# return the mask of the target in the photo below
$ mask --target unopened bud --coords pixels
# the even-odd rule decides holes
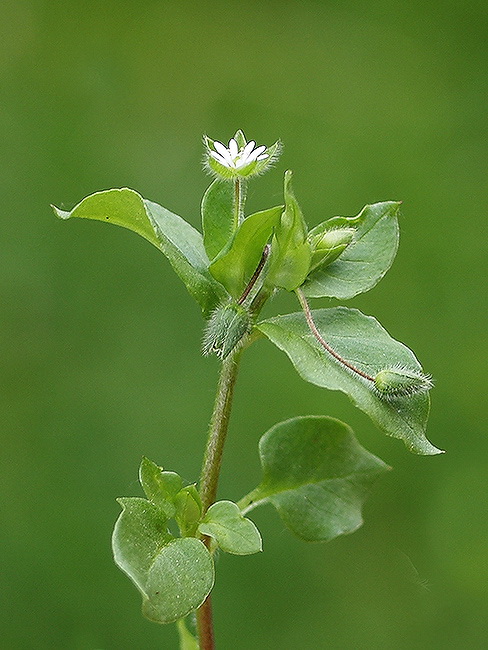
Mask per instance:
[[[385,399],[392,399],[411,396],[420,393],[426,392],[434,386],[431,377],[415,370],[411,370],[400,367],[393,368],[381,370],[375,377],[374,382],[375,388],[378,394]]]
[[[214,353],[222,360],[227,357],[250,331],[252,326],[252,320],[250,314],[243,306],[236,303],[230,303],[223,306],[218,307],[212,314],[207,324],[204,335],[202,350],[204,355],[208,355]]]
[[[352,242],[356,231],[354,228],[339,228],[326,231],[320,235],[316,235],[311,242],[314,250],[312,257],[312,270],[318,266],[325,266],[336,260]]]
[[[192,484],[183,488],[175,497],[174,501],[176,508],[176,513],[175,517],[179,527],[183,535],[192,534],[202,515],[202,504],[196,486]]]

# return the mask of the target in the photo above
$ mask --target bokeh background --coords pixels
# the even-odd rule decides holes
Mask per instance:
[[[290,536],[271,507],[253,513],[265,539],[265,554],[249,557],[220,556],[214,600],[218,647],[231,650],[485,648],[488,635],[488,439],[486,433],[486,280],[488,11],[485,2],[377,0],[373,3],[324,1],[166,2],[152,0],[58,1],[4,0],[1,7],[0,66],[1,307],[0,315],[2,403],[0,576],[1,646],[7,650],[41,649],[110,650],[177,648],[176,629],[154,625],[141,618],[139,594],[111,562],[110,533],[119,509],[115,497],[140,494],[136,470],[143,454],[192,481],[197,478],[217,372],[217,361],[200,357],[201,318],[198,309],[162,255],[134,233],[93,222],[57,222],[48,204],[69,208],[92,191],[129,185],[198,225],[200,197],[210,181],[201,170],[202,133],[225,141],[240,127],[259,143],[285,142],[278,166],[250,187],[249,209],[261,209],[280,201],[283,170],[293,168],[297,195],[311,226],[334,214],[356,214],[365,203],[396,198],[404,201],[401,244],[396,263],[378,287],[348,303],[376,316],[393,336],[411,346],[436,380],[428,437],[448,454],[426,458],[410,455],[399,441],[384,437],[342,394],[326,392],[301,381],[284,355],[263,340],[246,353],[241,371],[219,495],[236,500],[258,482],[257,440],[273,423],[298,414],[330,414],[350,422],[363,444],[395,468],[377,484],[365,510],[365,526],[356,533],[325,545],[306,545]],[[292,299],[283,296],[270,306],[267,313],[296,309]]]

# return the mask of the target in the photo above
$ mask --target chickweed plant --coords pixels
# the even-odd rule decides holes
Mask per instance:
[[[114,529],[112,543],[115,562],[141,592],[143,615],[154,623],[177,623],[181,650],[211,650],[215,647],[210,595],[214,584],[214,557],[217,550],[242,556],[262,551],[261,535],[248,513],[265,504],[272,504],[288,529],[304,541],[327,541],[356,530],[362,523],[362,506],[374,480],[390,468],[360,445],[349,425],[326,415],[296,417],[276,424],[259,439],[262,481],[237,502],[217,499],[217,489],[239,363],[244,350],[263,337],[283,351],[303,379],[323,388],[345,392],[356,407],[365,412],[383,433],[402,440],[410,451],[428,456],[441,453],[425,436],[432,382],[408,347],[390,337],[376,319],[348,307],[311,309],[310,299],[331,298],[347,300],[374,287],[390,267],[397,252],[399,201],[386,201],[365,206],[356,217],[332,216],[309,231],[292,188],[292,171],[285,171],[283,204],[247,215],[245,206],[247,185],[277,162],[281,147],[279,141],[268,147],[247,140],[241,130],[226,144],[204,137],[204,166],[213,179],[201,202],[202,234],[179,216],[128,188],[100,191],[85,198],[69,212],[53,207],[60,219],[76,217],[105,221],[133,230],[154,245],[165,255],[193,298],[199,303],[204,320],[202,354],[218,356],[222,366],[199,480],[188,485],[175,473],[143,457],[138,474],[145,496],[119,498],[122,510]],[[264,304],[279,290],[296,294],[297,312],[260,319]]]

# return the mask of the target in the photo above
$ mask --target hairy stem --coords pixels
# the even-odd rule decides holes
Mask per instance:
[[[200,496],[202,503],[203,514],[215,502],[222,459],[223,450],[229,423],[234,388],[237,376],[238,364],[241,353],[240,349],[223,361],[217,391],[202,468],[200,483]],[[205,602],[197,611],[197,621],[199,640],[201,650],[214,650],[214,639],[210,595]],[[209,548],[210,538],[204,537],[204,542]]]
[[[236,224],[240,225],[244,218],[244,204],[246,192],[245,181],[240,178],[236,178],[234,185],[234,199],[235,221]]]
[[[200,650],[214,650],[215,646],[214,637],[212,612],[211,597],[209,594],[203,604],[197,611],[196,615],[197,619],[197,626],[199,646]]]
[[[305,317],[310,330],[322,347],[340,363],[350,370],[368,381],[375,382],[375,378],[356,367],[341,356],[327,343],[318,330],[313,319],[312,313],[304,294],[298,287],[295,291],[304,312]]]

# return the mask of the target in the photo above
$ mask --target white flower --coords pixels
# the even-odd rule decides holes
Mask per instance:
[[[209,155],[222,165],[232,170],[239,170],[256,161],[260,161],[269,158],[269,154],[265,152],[267,147],[263,145],[255,148],[255,141],[250,141],[240,150],[235,138],[229,139],[228,147],[218,141],[214,141],[213,144],[215,151],[210,150]]]

